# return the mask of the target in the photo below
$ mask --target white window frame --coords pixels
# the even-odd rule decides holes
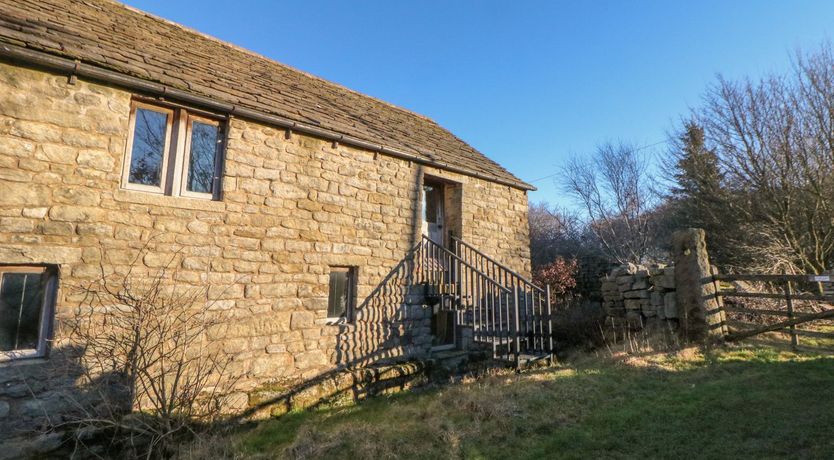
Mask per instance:
[[[164,104],[156,104],[133,100],[131,104],[129,127],[122,176],[122,189],[147,192],[165,195],[208,200],[220,200],[220,193],[226,132],[223,128],[224,120],[220,117],[198,115],[199,111],[194,111],[178,106],[170,107]],[[163,155],[160,186],[151,186],[129,182],[136,117],[136,112],[139,108],[167,114],[167,122],[165,144]],[[210,193],[187,191],[188,169],[191,152],[191,128],[194,121],[213,125],[218,128],[218,144],[215,151],[212,189]]]
[[[28,349],[9,351],[0,351],[0,362],[4,362],[22,359],[41,358],[47,355],[49,342],[51,334],[56,299],[58,278],[57,271],[45,266],[0,265],[0,283],[2,283],[2,276],[6,273],[16,273],[39,274],[46,280],[44,286],[38,332],[38,344],[36,349]]]
[[[222,150],[219,145],[215,146],[214,159],[214,168],[212,180],[212,191],[207,193],[190,191],[187,189],[189,172],[189,165],[191,157],[191,144],[193,123],[196,121],[201,123],[215,126],[220,133],[221,125],[219,121],[204,117],[195,115],[188,113],[185,117],[186,120],[184,124],[185,131],[184,135],[185,139],[183,152],[180,156],[182,160],[179,165],[179,173],[180,178],[178,195],[183,196],[196,198],[213,199],[217,194],[219,183],[221,157],[220,152]]]
[[[171,147],[171,141],[175,112],[171,109],[135,101],[134,100],[131,104],[128,138],[127,139],[125,159],[123,167],[122,178],[123,188],[127,189],[161,194],[165,193],[166,180],[168,173],[169,159]],[[160,113],[166,114],[166,124],[165,141],[163,151],[163,156],[161,161],[160,182],[159,186],[132,183],[129,181],[132,161],[132,153],[134,139],[137,109],[142,109]]]
[[[347,273],[347,281],[346,286],[348,290],[348,301],[344,315],[335,317],[327,316],[326,321],[329,324],[347,324],[353,322],[356,314],[357,294],[359,270],[357,266],[351,266],[341,265],[339,266],[330,266],[328,273],[328,298],[326,314],[329,314],[330,294],[330,274],[334,271],[344,272]]]

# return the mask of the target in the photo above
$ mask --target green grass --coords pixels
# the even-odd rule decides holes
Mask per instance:
[[[525,373],[496,375],[425,391],[369,400],[356,406],[292,414],[258,424],[255,428],[238,433],[230,441],[241,456],[265,458],[630,458],[834,458],[834,397],[834,358],[811,354],[795,354],[768,348],[743,348],[705,353],[695,352],[616,359],[583,358],[564,366]]]

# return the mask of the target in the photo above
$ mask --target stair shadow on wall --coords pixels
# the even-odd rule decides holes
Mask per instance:
[[[264,389],[250,396],[250,407],[236,418],[243,419],[268,412],[272,415],[279,415],[288,411],[346,402],[356,402],[376,394],[403,390],[424,382],[426,366],[419,359],[426,357],[431,341],[427,310],[418,305],[407,305],[406,300],[409,287],[413,283],[414,263],[414,248],[386,275],[383,281],[359,304],[353,324],[339,324],[334,356],[335,368],[316,377],[284,386]]]

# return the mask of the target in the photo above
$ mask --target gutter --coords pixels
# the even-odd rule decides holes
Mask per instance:
[[[78,76],[114,85],[130,90],[165,98],[169,98],[212,111],[230,115],[305,134],[331,141],[382,153],[390,156],[492,182],[527,191],[537,190],[534,186],[520,181],[511,181],[431,159],[424,158],[393,148],[294,121],[268,113],[218,101],[168,86],[66,58],[2,42],[0,46],[0,57],[69,74],[73,77]]]

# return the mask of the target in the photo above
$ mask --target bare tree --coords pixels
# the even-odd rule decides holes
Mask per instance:
[[[773,75],[756,82],[748,80],[733,82],[721,78],[709,90],[698,116],[718,157],[732,195],[732,205],[746,223],[742,231],[745,237],[739,249],[759,255],[759,269],[820,272],[831,266],[834,255],[834,127],[834,56],[828,45],[811,55],[797,55],[793,72],[785,76]]]
[[[530,204],[528,217],[530,232],[530,241],[532,265],[534,269],[554,261],[557,257],[574,258],[588,249],[583,245],[581,236],[583,229],[579,221],[578,217],[566,210],[561,210],[549,205],[545,202],[539,202]]]
[[[651,180],[647,171],[647,163],[634,146],[623,143],[606,143],[599,147],[593,156],[584,159],[574,158],[565,167],[562,175],[567,193],[571,194],[582,207],[586,215],[588,228],[598,240],[605,254],[617,263],[642,262],[649,255],[652,229],[651,212],[656,202],[654,193],[651,189]]]

